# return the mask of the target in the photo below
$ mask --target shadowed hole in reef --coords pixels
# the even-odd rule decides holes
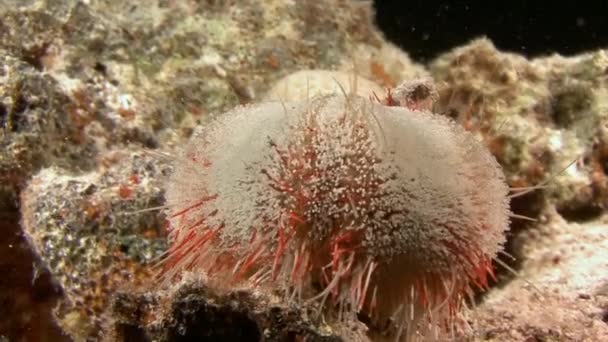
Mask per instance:
[[[14,96],[12,108],[9,108],[8,112],[3,106],[5,113],[2,117],[2,128],[4,128],[11,132],[18,132],[22,129],[27,126],[26,112],[29,108],[28,102],[24,95],[19,93]]]
[[[573,222],[584,222],[592,220],[599,217],[603,211],[602,207],[594,203],[585,203],[580,205],[571,207],[566,206],[557,208],[557,212],[564,218],[568,221]]]
[[[140,341],[151,341],[146,335],[145,330],[140,327],[128,324],[120,324],[115,328],[121,337],[121,341],[133,341],[131,342]]]
[[[261,341],[261,334],[255,321],[244,312],[232,307],[228,305],[222,306],[209,305],[204,299],[194,296],[187,296],[179,300],[174,305],[174,325],[169,334],[169,340],[182,342],[191,341],[209,342],[240,341]]]
[[[521,269],[523,259],[521,250],[522,246],[518,238],[521,234],[530,229],[534,229],[535,222],[516,218],[512,218],[509,229],[506,233],[506,240],[503,251],[514,257],[514,259],[499,253],[497,257],[499,259],[517,272]],[[536,219],[540,216],[544,205],[544,196],[542,191],[534,191],[525,195],[511,199],[510,207],[513,213]],[[496,281],[489,279],[489,286],[492,288],[496,287],[501,288],[510,282],[516,275],[509,270],[495,262],[494,267]],[[485,296],[490,291],[478,290],[475,294],[475,303],[479,304],[484,300]]]
[[[525,231],[535,228],[536,222],[518,218],[512,218],[509,230],[506,235],[507,239],[504,250],[508,254],[515,257],[515,259],[499,255],[500,259],[516,270],[520,270],[522,261],[521,257],[522,253],[521,248],[522,246],[516,242],[518,236]],[[531,218],[537,220],[541,214],[545,205],[544,194],[542,190],[536,190],[521,196],[513,198],[510,203],[511,211],[515,214]],[[514,275],[503,267],[497,265],[497,275],[510,278]]]
[[[0,257],[0,319],[0,341],[26,341],[49,341],[66,342],[72,340],[63,334],[52,317],[52,311],[56,303],[57,299],[61,297],[61,289],[54,283],[50,274],[40,263],[27,241],[19,225],[19,210],[16,199],[12,196],[0,192]]]
[[[0,128],[6,128],[7,119],[8,115],[8,111],[5,105],[1,103],[0,104]]]
[[[604,198],[605,186],[599,177],[603,173],[602,164],[602,151],[596,143],[591,154],[584,156],[581,161],[583,167],[591,170],[591,183],[579,189],[577,189],[572,199],[560,202],[556,207],[557,212],[565,219],[570,222],[586,222],[598,218],[603,213],[605,204]]]
[[[601,314],[601,319],[603,322],[608,324],[608,308],[607,308],[603,310]]]

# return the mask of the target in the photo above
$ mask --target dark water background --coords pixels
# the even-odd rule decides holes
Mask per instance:
[[[375,0],[378,24],[389,40],[407,49],[408,54],[415,59],[423,62],[447,50],[463,44],[476,37],[484,35],[490,38],[498,49],[511,51],[530,56],[550,54],[556,52],[566,55],[572,55],[589,50],[608,47],[608,1],[597,0],[585,1],[531,1],[527,0],[470,2],[466,1],[398,0]]]

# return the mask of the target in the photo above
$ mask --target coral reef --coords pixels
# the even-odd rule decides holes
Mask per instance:
[[[542,184],[541,189],[512,200],[512,211],[539,220],[533,223],[515,220],[507,247],[518,259],[516,277],[503,273],[500,284],[479,299],[480,303],[468,313],[472,330],[462,337],[473,340],[607,340],[607,297],[606,208],[608,204],[608,116],[607,51],[597,51],[567,58],[558,55],[532,59],[499,51],[487,39],[480,39],[442,55],[425,67],[412,63],[407,55],[385,41],[371,22],[369,3],[340,0],[316,1],[138,1],[136,5],[122,1],[33,0],[0,2],[0,209],[4,235],[0,241],[3,269],[13,274],[0,282],[2,297],[0,339],[22,341],[46,338],[50,340],[87,340],[105,334],[108,339],[133,340],[139,337],[178,340],[216,318],[218,332],[200,332],[221,334],[223,319],[242,321],[242,332],[268,340],[328,340],[365,338],[330,331],[307,318],[306,308],[291,308],[244,289],[221,294],[197,282],[178,283],[168,293],[151,288],[154,258],[167,247],[162,214],[141,210],[163,204],[165,174],[171,169],[165,155],[175,155],[197,126],[236,105],[260,101],[276,81],[299,70],[324,69],[359,74],[383,87],[394,86],[409,78],[429,75],[436,81],[439,97],[433,111],[452,117],[480,138],[501,163],[510,186],[517,188]],[[58,299],[56,327],[48,309]]]
[[[606,133],[608,122],[608,106],[606,102],[608,55],[607,51],[599,51],[571,58],[556,56],[528,60],[521,56],[498,51],[488,39],[479,39],[440,57],[429,65],[430,72],[438,85],[440,98],[434,110],[455,118],[468,129],[480,132],[490,149],[502,165],[511,185],[515,187],[534,186],[557,174],[543,191],[543,195],[525,199],[524,204],[514,203],[514,207],[526,207],[526,215],[535,216],[544,204],[535,202],[547,200],[558,208],[561,215],[573,220],[597,217],[606,207],[606,191],[607,181],[603,167],[605,160]],[[582,161],[561,172],[567,165],[578,158]]]
[[[162,179],[167,167],[148,155],[115,152],[104,157],[106,166],[97,171],[76,175],[55,167],[46,168],[33,177],[25,191],[21,195],[22,225],[32,244],[63,289],[66,300],[55,313],[63,328],[73,336],[98,336],[103,323],[102,316],[112,295],[123,285],[135,290],[153,278],[153,269],[149,264],[166,249],[166,239],[162,230],[162,220],[158,212],[134,213],[139,208],[154,207],[162,204]]]
[[[62,92],[57,81],[47,75],[42,74],[28,64],[7,54],[5,50],[0,50],[3,68],[0,74],[0,91],[3,95],[0,104],[2,132],[0,136],[0,180],[2,184],[0,193],[4,198],[15,191],[14,187],[24,182],[29,176],[39,169],[52,164],[72,169],[91,169],[94,164],[96,149],[90,138],[83,133],[81,123],[87,120],[71,109],[73,104],[69,97]]]
[[[490,292],[472,316],[476,339],[507,341],[550,340],[571,341],[608,339],[608,330],[605,322],[608,251],[606,247],[606,188],[608,184],[605,155],[608,123],[607,82],[608,55],[606,51],[593,52],[570,58],[556,55],[532,60],[499,51],[486,39],[479,39],[440,57],[429,66],[430,72],[438,84],[440,97],[435,109],[457,119],[468,129],[478,133],[502,165],[511,187],[517,188],[542,184],[541,188],[529,194],[513,199],[511,206],[513,212],[538,219],[536,223],[523,225],[521,220],[514,220],[508,251],[517,257],[518,275],[502,287]]]
[[[404,75],[422,72],[422,68],[412,64],[406,55],[384,41],[372,23],[369,6],[345,1],[318,2],[244,1],[237,5],[226,2],[141,1],[134,5],[118,1],[32,1],[0,2],[0,56],[4,64],[0,71],[0,172],[2,203],[20,199],[22,223],[32,247],[48,268],[61,291],[58,313],[61,328],[77,340],[100,333],[96,330],[104,320],[102,311],[117,288],[138,288],[137,283],[150,282],[150,257],[161,249],[163,224],[157,214],[121,215],[160,204],[163,164],[159,161],[144,162],[139,150],[162,148],[169,152],[184,143],[194,128],[211,116],[239,104],[258,100],[274,81],[296,70],[313,68],[353,70],[352,56],[359,55],[356,67],[377,80],[399,80]],[[5,208],[13,223],[9,231],[17,234],[19,245],[28,246],[17,225],[17,207],[10,205]],[[21,324],[9,320],[0,334],[14,340],[24,338],[9,327]],[[9,264],[24,272],[31,272],[32,256],[25,260]],[[51,283],[41,292],[58,293]],[[7,291],[22,291],[13,284],[7,284]],[[2,248],[12,248],[8,238]],[[6,311],[31,310],[23,307]],[[127,269],[133,272],[122,277]]]

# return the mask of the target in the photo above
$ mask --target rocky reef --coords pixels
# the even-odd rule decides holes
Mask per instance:
[[[557,55],[531,59],[497,50],[489,40],[481,38],[447,53],[423,66],[412,62],[406,54],[386,41],[374,25],[368,3],[342,0],[314,1],[139,1],[134,5],[119,1],[13,0],[0,2],[0,226],[5,233],[0,239],[0,269],[10,275],[0,282],[1,309],[0,341],[63,340],[181,341],[190,338],[213,340],[241,338],[270,341],[320,341],[365,340],[365,322],[354,327],[327,326],[304,307],[290,307],[270,295],[246,289],[211,289],[201,277],[192,276],[162,292],[153,286],[155,264],[167,246],[163,212],[152,209],[163,205],[165,177],[171,172],[171,156],[184,145],[194,129],[234,106],[261,101],[274,84],[286,76],[305,69],[340,71],[359,75],[382,89],[416,77],[433,77],[439,95],[432,111],[451,117],[480,138],[501,164],[511,188],[540,187],[511,201],[513,213],[534,219],[515,218],[506,250],[518,260],[503,259],[516,274],[498,265],[498,282],[465,313],[469,324],[461,339],[481,341],[593,341],[608,338],[608,51],[599,50],[568,58]]]

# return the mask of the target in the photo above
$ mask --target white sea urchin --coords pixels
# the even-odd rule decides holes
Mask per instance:
[[[170,223],[170,249],[164,262],[164,280],[173,279],[185,270],[200,270],[223,284],[243,283],[274,289],[298,301],[318,301],[329,316],[344,319],[360,312],[379,324],[393,323],[392,335],[401,340],[434,338],[452,328],[459,308],[475,287],[487,287],[488,276],[493,276],[492,261],[502,248],[509,224],[508,189],[498,163],[482,144],[456,124],[441,116],[400,107],[388,107],[355,95],[329,95],[298,102],[273,102],[240,107],[224,115],[199,131],[178,159],[166,193]]]

